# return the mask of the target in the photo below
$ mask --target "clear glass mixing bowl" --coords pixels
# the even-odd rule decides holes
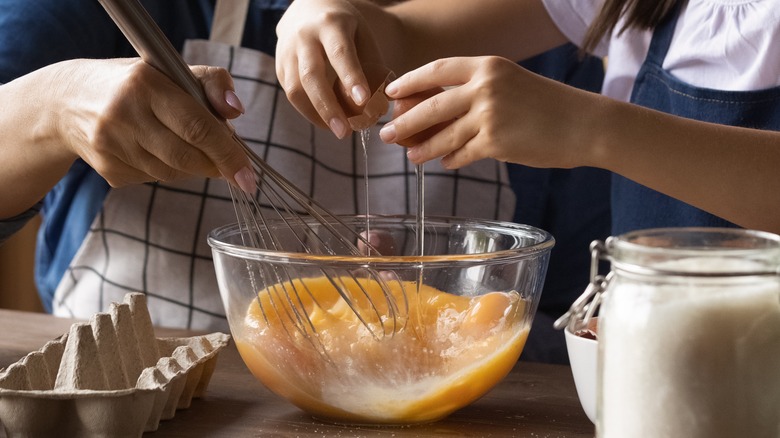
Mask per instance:
[[[335,242],[317,243],[316,235],[329,240],[316,221],[291,225],[276,221],[265,226],[283,251],[244,246],[240,229],[236,223],[213,230],[209,235],[220,291],[234,340],[244,361],[252,373],[272,391],[316,417],[334,422],[368,424],[411,424],[438,420],[484,395],[509,372],[520,355],[537,308],[554,239],[549,233],[533,227],[504,222],[457,218],[425,217],[424,256],[419,257],[416,221],[414,216],[382,216],[370,218],[369,233],[383,255],[358,256],[326,254],[324,246],[339,248]],[[365,216],[341,217],[347,227],[366,234]]]

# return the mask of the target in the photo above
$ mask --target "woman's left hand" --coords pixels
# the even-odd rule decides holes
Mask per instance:
[[[386,92],[389,97],[396,100],[394,118],[379,132],[383,141],[409,147],[408,156],[413,163],[421,163],[441,156],[443,167],[454,169],[484,158],[515,162],[537,167],[554,167],[567,168],[582,165],[581,124],[584,99],[594,96],[534,74],[504,58],[489,56],[440,59],[403,75],[387,87]]]

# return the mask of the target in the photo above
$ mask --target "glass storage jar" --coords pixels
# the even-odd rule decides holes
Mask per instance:
[[[780,262],[780,236],[769,233],[737,229],[693,228],[669,228],[637,231],[609,238],[592,246],[594,257],[611,262],[611,273],[590,285],[600,297],[598,340],[597,437],[619,437],[780,437],[780,283],[778,273]]]

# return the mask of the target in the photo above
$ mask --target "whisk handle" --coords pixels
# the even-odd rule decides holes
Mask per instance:
[[[98,0],[143,60],[163,73],[197,100],[205,107],[214,112],[206,96],[200,83],[174,47],[138,0]]]

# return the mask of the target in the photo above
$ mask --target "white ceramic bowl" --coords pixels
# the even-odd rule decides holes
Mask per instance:
[[[567,326],[564,331],[568,354],[575,384],[578,396],[583,409],[590,420],[595,424],[596,420],[597,361],[598,342],[596,340],[575,335],[571,330],[571,326]]]

